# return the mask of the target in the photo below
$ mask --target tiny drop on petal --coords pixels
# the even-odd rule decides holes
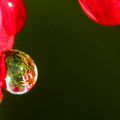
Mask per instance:
[[[6,90],[12,94],[23,94],[29,92],[34,86],[37,80],[38,72],[37,73],[37,68],[34,62],[31,58],[30,56],[25,53],[18,50],[10,50],[5,52],[5,56],[6,72],[5,85],[3,86]]]

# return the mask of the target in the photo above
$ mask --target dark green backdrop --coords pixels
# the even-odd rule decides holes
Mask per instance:
[[[120,53],[120,26],[116,27],[105,27],[98,25],[94,23],[86,17],[80,8],[78,4],[77,0],[25,0],[26,5],[28,12],[28,20],[22,32],[18,34],[16,39],[14,48],[22,50],[31,55],[36,62],[39,72],[39,76],[38,81],[34,89],[30,93],[20,96],[15,96],[8,93],[4,91],[5,97],[4,101],[0,106],[0,120],[120,120]]]

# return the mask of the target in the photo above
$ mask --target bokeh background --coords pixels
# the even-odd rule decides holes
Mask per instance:
[[[120,120],[120,53],[120,26],[114,27],[105,27],[98,25],[87,18],[80,8],[77,0],[25,0],[26,5],[28,13],[28,19],[26,24],[24,28],[21,33],[19,33],[16,39],[14,48],[19,49],[27,53],[32,56],[38,66],[39,74],[38,82],[37,83],[33,90],[26,94],[21,96],[11,95],[4,90],[5,98],[2,104],[0,104],[0,120]]]

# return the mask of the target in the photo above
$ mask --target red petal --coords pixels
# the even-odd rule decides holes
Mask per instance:
[[[120,25],[120,0],[79,0],[79,2],[81,6],[81,7],[88,17],[94,21],[102,25],[109,26]]]
[[[3,20],[2,18],[3,25],[5,28],[6,32],[10,35],[14,35],[20,31],[24,25],[24,24],[26,20],[26,11],[23,0],[0,0],[0,7],[2,12]]]
[[[5,61],[5,57],[6,56],[2,55],[0,57],[0,101],[1,103],[3,98],[2,87],[5,87],[6,86],[5,82],[6,72]]]
[[[9,50],[13,48],[14,40],[14,36],[10,35],[8,35],[4,29],[5,28],[1,28],[0,31],[0,53],[2,53],[4,51]]]
[[[12,35],[8,35],[7,31],[6,33],[4,26],[3,28],[2,16],[3,17],[1,13],[1,9],[0,11],[0,54],[4,51],[12,49],[14,41],[14,36]]]

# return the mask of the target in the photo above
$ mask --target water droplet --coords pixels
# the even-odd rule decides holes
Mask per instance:
[[[29,55],[25,53],[18,50],[11,50],[6,52],[5,53],[6,70],[6,75],[5,84],[6,82],[5,88],[7,91],[13,94],[22,94],[26,93],[31,90],[34,86],[36,82],[38,74],[37,69],[37,68],[34,62]]]

